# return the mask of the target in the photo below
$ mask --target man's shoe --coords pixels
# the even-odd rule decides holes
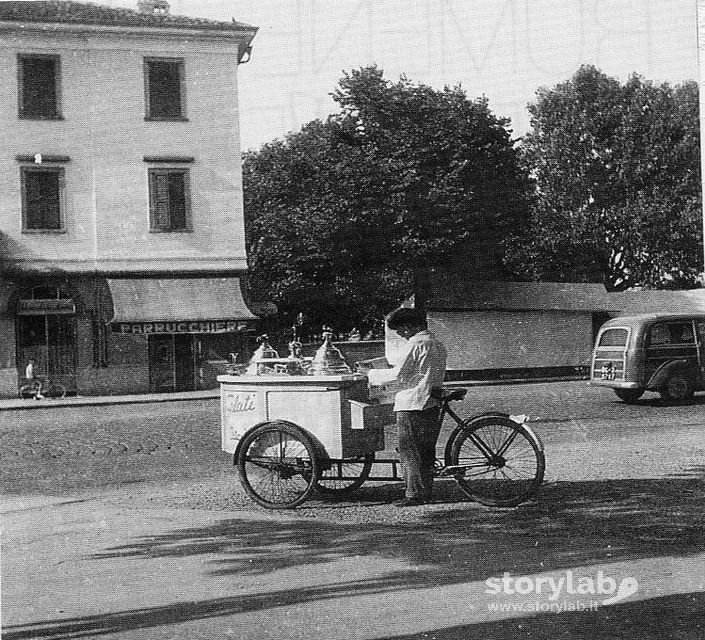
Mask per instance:
[[[407,497],[395,503],[394,502],[394,506],[399,507],[405,507],[420,506],[424,504],[424,500],[420,498],[416,497]]]

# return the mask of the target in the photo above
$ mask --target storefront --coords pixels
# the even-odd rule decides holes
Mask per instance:
[[[108,279],[92,276],[56,279],[38,277],[3,283],[0,314],[0,396],[15,396],[24,379],[24,370],[30,360],[35,360],[35,371],[65,386],[69,394],[96,395],[183,391],[217,388],[217,378],[234,358],[246,362],[255,346],[256,316],[249,311],[243,299],[238,278],[166,278]]]
[[[238,356],[246,357],[252,349],[253,322],[257,319],[244,304],[238,278],[186,279],[109,279],[108,283],[112,297],[114,315],[111,322],[112,339],[117,343],[139,340],[146,346],[148,362],[148,387],[150,392],[186,391],[213,388],[217,385],[216,376],[223,372],[227,363]]]

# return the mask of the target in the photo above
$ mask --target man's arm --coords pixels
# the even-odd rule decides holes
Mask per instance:
[[[421,377],[420,368],[426,356],[426,350],[420,344],[414,344],[407,352],[402,362],[394,368],[381,370],[377,369],[373,369],[368,372],[368,379],[371,386],[380,386],[396,380],[400,389],[415,387]]]

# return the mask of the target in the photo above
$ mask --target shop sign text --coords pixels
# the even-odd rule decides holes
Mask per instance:
[[[225,410],[230,413],[239,413],[253,411],[256,409],[256,393],[230,393],[225,396]]]
[[[197,333],[233,333],[243,328],[243,324],[236,321],[180,321],[178,322],[150,322],[128,323],[117,323],[112,325],[113,332],[124,334],[174,334]]]

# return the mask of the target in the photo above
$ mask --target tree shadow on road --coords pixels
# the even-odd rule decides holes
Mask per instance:
[[[570,568],[648,558],[688,556],[705,552],[705,485],[698,479],[674,479],[564,482],[545,486],[538,501],[512,510],[485,510],[469,503],[453,502],[413,511],[409,521],[389,522],[389,506],[370,508],[369,524],[327,521],[325,508],[317,510],[318,518],[283,517],[278,520],[225,519],[208,526],[175,530],[167,534],[145,537],[94,555],[94,559],[186,557],[196,555],[219,554],[209,562],[214,575],[261,575],[291,567],[303,569],[346,558],[369,557],[394,560],[390,567],[406,566],[369,579],[315,586],[303,584],[289,590],[201,601],[67,620],[48,621],[5,629],[5,638],[70,638],[158,626],[318,600],[482,581],[507,571],[516,574],[534,574]],[[637,625],[630,637],[646,638],[655,637],[641,633],[639,615],[629,613]],[[557,622],[576,619],[561,615]],[[604,615],[622,609],[609,607]]]

